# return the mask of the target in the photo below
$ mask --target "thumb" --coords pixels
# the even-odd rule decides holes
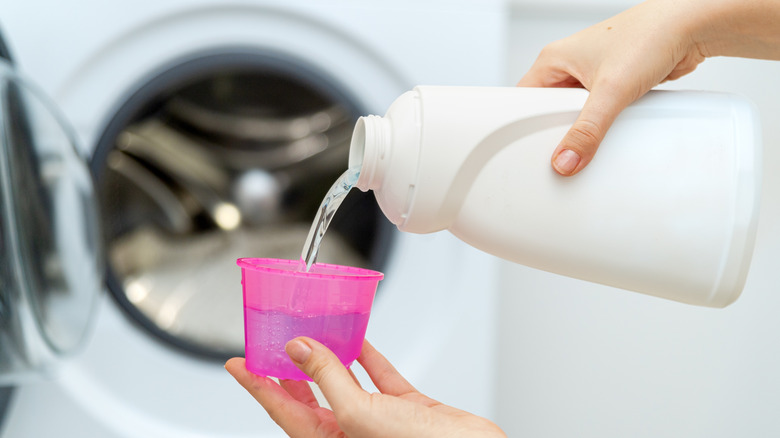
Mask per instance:
[[[601,93],[593,89],[589,95],[578,117],[553,153],[552,158],[552,165],[556,172],[564,176],[572,176],[582,170],[593,158],[607,131],[619,114],[629,103],[618,99],[611,93]]]
[[[285,350],[295,365],[315,381],[321,390],[334,412],[347,408],[358,400],[367,394],[359,386],[346,368],[335,355],[327,347],[312,339],[305,337],[299,337],[287,342]]]

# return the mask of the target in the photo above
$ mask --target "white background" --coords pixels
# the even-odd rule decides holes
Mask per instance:
[[[759,106],[764,127],[764,183],[757,243],[746,287],[741,298],[728,308],[707,310],[557,276],[516,265],[503,265],[497,376],[497,421],[511,437],[767,437],[780,436],[780,235],[780,177],[776,171],[780,163],[780,62],[718,58],[705,61],[694,73],[662,88],[718,90],[745,94]],[[628,1],[563,1],[538,2],[514,0],[508,42],[507,84],[513,84],[528,70],[543,46],[602,20],[635,3]]]

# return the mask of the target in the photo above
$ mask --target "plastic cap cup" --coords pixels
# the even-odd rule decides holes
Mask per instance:
[[[302,380],[312,380],[294,365],[284,350],[286,343],[297,336],[306,336],[316,340],[331,349],[345,366],[349,367],[360,353],[377,285],[383,277],[382,273],[365,269],[321,263],[315,263],[309,271],[299,270],[299,261],[261,258],[241,258],[236,261],[241,268],[244,306],[246,368],[255,374],[283,379]]]

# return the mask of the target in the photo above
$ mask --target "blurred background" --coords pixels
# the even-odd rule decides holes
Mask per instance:
[[[510,436],[567,437],[719,437],[780,435],[780,402],[777,397],[780,392],[780,321],[775,314],[780,305],[780,177],[774,170],[780,163],[780,88],[775,83],[780,74],[780,62],[715,57],[704,62],[690,75],[659,87],[667,89],[707,89],[744,94],[758,105],[762,118],[764,141],[764,183],[757,241],[749,276],[741,298],[725,309],[698,308],[566,278],[507,263],[501,267],[500,318],[496,418]],[[551,1],[512,1],[508,36],[507,83],[511,84],[526,72],[543,46],[607,18],[638,2],[617,0]]]
[[[62,156],[82,160],[92,177],[92,188],[43,216],[52,233],[76,234],[76,246],[17,251],[0,244],[7,266],[62,265],[67,275],[105,281],[97,294],[87,294],[21,280],[12,290],[5,281],[0,309],[0,437],[57,436],[152,437],[273,437],[285,435],[221,367],[226,358],[244,352],[238,257],[297,258],[316,208],[331,183],[345,170],[352,125],[361,114],[383,114],[394,98],[417,84],[511,86],[526,72],[544,46],[637,4],[630,0],[344,1],[145,1],[123,4],[86,0],[59,3],[41,0],[3,5],[0,26],[12,67],[51,98],[39,105],[62,116],[63,131],[71,133],[77,149],[62,148]],[[446,234],[402,235],[380,213],[372,195],[354,191],[343,204],[323,244],[319,261],[361,266],[384,271],[367,336],[419,390],[440,401],[494,420],[511,436],[566,437],[718,437],[779,435],[780,329],[777,268],[780,257],[780,182],[771,169],[780,163],[780,90],[772,81],[780,75],[779,62],[719,58],[706,61],[695,73],[661,88],[720,90],[744,94],[758,105],[764,126],[764,189],[756,250],[743,297],[724,310],[698,308],[553,275],[489,257]],[[44,239],[24,214],[2,213],[29,242]],[[4,143],[7,150],[31,150],[41,162],[51,161],[47,142]],[[12,198],[22,205],[31,191],[10,181]],[[91,263],[106,276],[67,270],[68,265]],[[68,333],[74,341],[63,347],[56,333]],[[95,223],[82,219],[82,211],[96,210]],[[6,90],[4,112],[13,112]],[[61,170],[63,180],[78,179]]]

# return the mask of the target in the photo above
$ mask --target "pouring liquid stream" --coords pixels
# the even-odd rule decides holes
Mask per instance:
[[[357,182],[360,172],[360,167],[349,169],[342,174],[331,187],[325,196],[318,210],[304,244],[300,260],[298,266],[298,271],[308,271],[316,261],[320,245],[326,231],[332,219],[341,203],[349,192]]]

